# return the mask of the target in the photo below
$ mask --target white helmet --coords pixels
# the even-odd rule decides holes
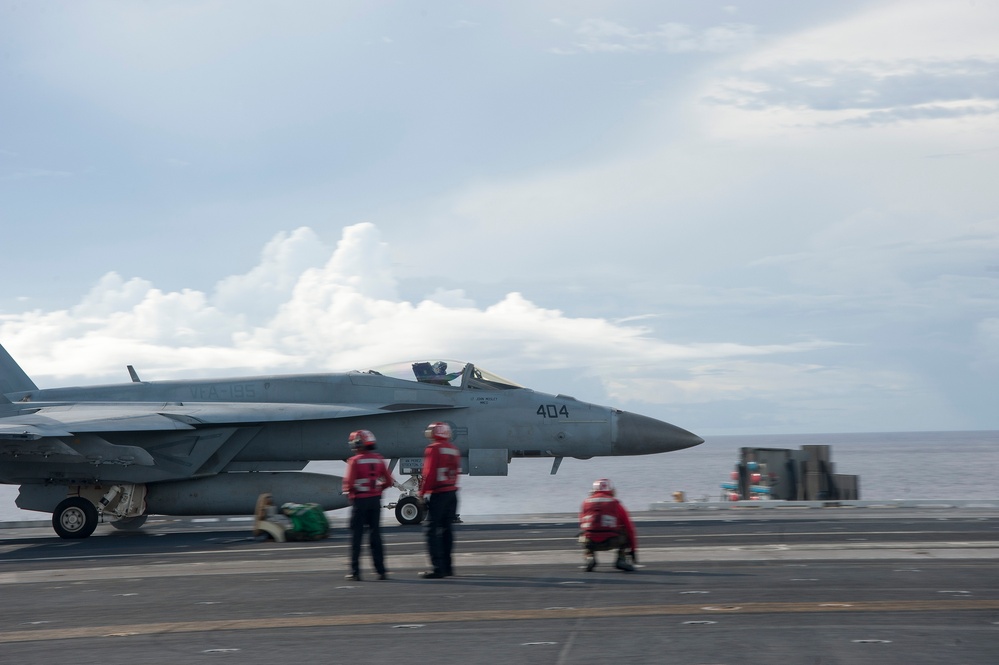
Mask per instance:
[[[452,431],[450,425],[445,422],[433,422],[426,428],[425,433],[426,438],[433,440],[443,440],[450,441],[452,437]]]
[[[593,482],[592,492],[607,492],[613,494],[615,490],[610,480],[608,479],[599,479]]]

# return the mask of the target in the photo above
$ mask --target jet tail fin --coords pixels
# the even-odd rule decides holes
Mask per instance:
[[[0,401],[9,401],[3,396],[8,393],[38,390],[34,383],[4,348],[1,344],[0,347]]]

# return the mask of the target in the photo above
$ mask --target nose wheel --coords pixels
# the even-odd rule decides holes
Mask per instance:
[[[427,510],[426,505],[417,496],[402,496],[396,504],[395,509],[395,514],[399,523],[403,525],[417,525],[423,522],[426,516]]]

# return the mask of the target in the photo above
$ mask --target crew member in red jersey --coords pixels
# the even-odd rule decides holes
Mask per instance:
[[[368,529],[370,549],[375,569],[379,579],[387,580],[387,572],[384,562],[384,551],[380,530],[381,496],[383,490],[395,484],[393,478],[385,463],[385,459],[375,451],[376,439],[369,430],[356,430],[349,435],[348,443],[355,454],[347,460],[347,467],[343,482],[343,493],[347,494],[352,507],[350,526],[352,534],[351,547],[351,573],[346,576],[347,580],[357,581],[361,579],[359,564],[360,552],[365,529]]]
[[[584,501],[579,514],[580,528],[579,540],[584,550],[585,570],[590,573],[597,564],[596,551],[617,550],[616,568],[623,571],[630,572],[634,570],[634,564],[628,561],[628,554],[634,561],[637,548],[637,540],[634,526],[628,512],[615,496],[615,491],[609,479],[599,479],[593,483],[591,494]]]
[[[452,435],[451,427],[446,422],[433,422],[427,428],[424,435],[432,442],[425,448],[422,475],[421,493],[426,502],[428,510],[426,535],[432,570],[420,574],[427,579],[439,579],[453,575],[452,555],[453,545],[453,527],[457,513],[457,479],[461,471],[459,450],[451,443]]]

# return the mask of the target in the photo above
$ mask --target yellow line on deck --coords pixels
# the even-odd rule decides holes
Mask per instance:
[[[244,619],[107,625],[0,632],[0,643],[82,639],[222,631],[257,630],[372,625],[451,623],[532,620],[597,619],[612,617],[673,616],[699,616],[729,614],[865,613],[876,612],[939,612],[999,610],[999,600],[967,600],[938,601],[788,602],[760,602],[733,604],[661,605],[614,606],[610,607],[464,611],[420,613],[402,613],[330,616],[271,617]]]

